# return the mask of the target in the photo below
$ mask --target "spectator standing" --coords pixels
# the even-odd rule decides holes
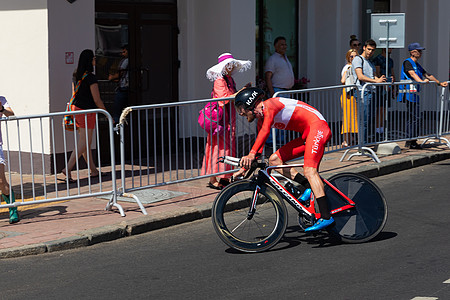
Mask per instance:
[[[115,95],[113,111],[113,119],[115,123],[118,123],[122,111],[128,104],[129,80],[129,71],[128,73],[129,62],[128,55],[129,57],[128,46],[127,44],[122,47],[121,54],[122,58],[118,66],[118,72],[109,75],[108,80],[113,81],[117,81],[116,95]]]
[[[357,98],[359,103],[363,104],[364,136],[364,143],[367,142],[367,137],[369,133],[369,126],[372,122],[372,115],[375,110],[375,103],[372,101],[375,90],[373,86],[366,88],[363,95],[361,95],[364,83],[380,83],[386,81],[385,76],[377,77],[375,75],[375,67],[369,60],[373,55],[376,48],[376,41],[370,39],[365,42],[362,54],[354,58],[352,62],[352,73],[359,91],[357,94]]]
[[[2,145],[3,145],[2,136],[0,130],[0,189],[2,193],[2,199],[8,204],[15,202],[15,197],[14,192],[7,181],[5,174],[6,160],[4,156]],[[14,113],[11,107],[5,97],[0,96],[0,117],[6,116],[7,117],[14,116]],[[9,208],[9,223],[11,224],[19,222],[19,217],[17,207]]]
[[[274,41],[275,52],[270,56],[266,62],[265,67],[265,79],[269,94],[269,98],[273,96],[277,92],[290,89],[294,86],[295,80],[293,69],[291,64],[286,54],[287,49],[287,45],[286,38],[282,36],[278,36]],[[278,142],[284,138],[284,132],[280,130],[276,130],[276,134]],[[273,138],[271,133],[266,141],[266,144],[271,146]]]
[[[449,84],[446,82],[441,82],[432,75],[425,71],[418,61],[422,55],[422,51],[426,49],[418,43],[412,43],[408,45],[408,50],[410,53],[410,57],[403,62],[401,70],[401,80],[412,80],[425,83],[429,81],[435,81],[437,85],[445,87]],[[418,135],[418,130],[421,126],[421,121],[419,97],[418,93],[420,92],[420,85],[409,84],[411,85],[399,85],[400,92],[398,97],[398,101],[403,101],[407,103],[408,117],[408,122],[407,126],[408,134],[413,137]],[[417,144],[417,140],[415,139],[406,142],[406,146],[408,146],[412,149],[421,149],[421,145]]]
[[[356,35],[351,35],[350,38],[349,44],[350,48],[356,50],[359,55],[360,52],[361,42],[357,39]]]
[[[224,164],[217,164],[218,158],[222,156],[236,156],[235,140],[236,112],[229,100],[217,102],[223,108],[224,116],[224,120],[220,121],[221,124],[225,124],[226,128],[222,134],[208,134],[202,166],[201,175],[209,174],[231,170],[231,167]],[[229,53],[223,53],[218,58],[218,63],[206,71],[206,76],[209,80],[214,82],[211,98],[218,98],[231,97],[237,92],[235,82],[232,75],[237,72],[242,72],[251,68],[251,61],[237,60]],[[229,183],[229,179],[232,174],[219,175],[219,182],[215,176],[211,176],[207,186],[213,189],[221,189]],[[249,82],[246,86],[250,86]]]
[[[286,55],[287,45],[285,37],[280,36],[276,38],[274,42],[275,52],[274,54],[270,56],[265,65],[265,77],[266,83],[269,93],[269,97],[272,97],[274,93],[284,90],[288,90],[292,88],[294,84],[295,80],[292,66],[288,59]]]
[[[343,139],[342,146],[346,147],[354,144],[355,140],[355,135],[358,131],[357,110],[354,88],[344,88],[341,97],[341,105],[343,112],[343,116],[341,134],[343,135]],[[341,72],[341,83],[345,85],[349,85],[354,84],[354,79],[351,68],[353,59],[358,55],[357,50],[353,49],[349,49],[346,54],[346,64],[343,68]]]
[[[80,55],[77,69],[75,75],[74,81],[76,84],[77,88],[72,85],[73,92],[75,95],[72,107],[72,111],[76,111],[97,108],[106,110],[103,102],[100,97],[97,78],[93,73],[96,59],[92,50],[86,48]],[[77,158],[75,149],[72,153],[67,164],[67,169],[63,169],[62,172],[67,178],[68,182],[74,182],[71,176],[71,172],[80,156],[83,156],[90,169],[90,176],[94,177],[101,175],[95,165],[91,151],[92,137],[96,122],[96,113],[89,113],[87,114],[80,114],[74,115],[74,118],[79,136],[77,144]],[[89,159],[87,154],[89,150]],[[87,132],[87,141],[86,138],[86,130]]]
[[[386,101],[389,101],[392,93],[392,88],[388,87],[384,87],[381,99],[380,98],[378,112],[376,120],[376,132],[377,140],[383,136],[384,130],[385,107]],[[383,48],[381,53],[373,60],[376,70],[376,76],[380,78],[382,75],[386,75],[386,50],[387,49]],[[388,74],[385,82],[395,82],[394,63],[393,59],[389,57],[392,52],[392,48],[388,48]]]

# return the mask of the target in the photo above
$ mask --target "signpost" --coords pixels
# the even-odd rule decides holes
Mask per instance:
[[[405,13],[390,13],[388,14],[371,14],[371,35],[374,40],[381,45],[385,45],[386,51],[386,77],[388,80],[388,69],[389,71],[388,62],[389,55],[388,48],[404,48],[405,38]]]

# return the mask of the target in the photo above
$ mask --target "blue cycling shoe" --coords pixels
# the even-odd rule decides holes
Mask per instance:
[[[299,199],[301,202],[305,202],[310,199],[311,195],[312,192],[310,188],[309,188],[307,189],[306,189],[302,195],[301,195]]]
[[[331,218],[327,220],[322,218],[319,219],[313,226],[309,227],[304,230],[306,232],[317,231],[325,228],[329,226],[333,223],[334,223],[334,220],[331,216]]]

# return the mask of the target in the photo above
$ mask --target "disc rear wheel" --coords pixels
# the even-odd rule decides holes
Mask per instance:
[[[387,206],[385,198],[380,189],[368,178],[359,174],[349,173],[343,173],[331,177],[328,181],[353,201],[356,203],[355,207],[342,211],[336,213],[332,215],[335,221],[335,225],[330,230],[339,235],[344,242],[353,243],[359,243],[369,241],[379,234],[383,229],[387,219]],[[325,184],[325,191],[330,211],[347,204],[346,200],[329,186]]]

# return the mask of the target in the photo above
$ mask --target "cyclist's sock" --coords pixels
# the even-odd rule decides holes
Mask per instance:
[[[311,188],[310,185],[309,181],[303,175],[299,173],[297,173],[293,180],[300,184],[301,185],[306,189]]]
[[[321,218],[327,220],[331,218],[331,215],[329,210],[328,207],[326,196],[323,196],[316,199],[316,200],[319,207],[319,211],[321,215]]]

